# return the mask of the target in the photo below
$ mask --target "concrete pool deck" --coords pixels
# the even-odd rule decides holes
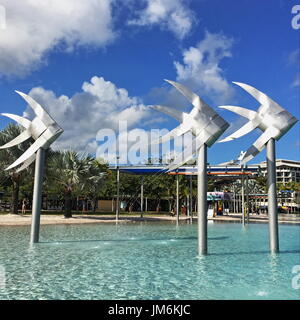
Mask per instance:
[[[72,218],[66,218],[62,215],[46,214],[41,214],[41,225],[71,224],[112,223],[116,223],[115,215],[103,215],[99,214],[95,215],[91,214],[74,214]],[[120,223],[131,223],[143,221],[165,221],[176,222],[176,217],[172,216],[152,214],[146,214],[142,219],[139,214],[131,215],[124,215],[122,214],[118,221]],[[0,226],[25,226],[31,224],[31,215],[26,215],[2,214],[0,217]],[[230,215],[219,216],[211,218],[208,218],[209,221],[241,223],[241,214],[228,214]],[[300,225],[300,216],[290,215],[291,216],[283,215],[279,215],[278,221],[282,224],[287,224]],[[267,223],[268,219],[267,215],[250,215],[249,223]],[[182,222],[189,222],[190,217],[184,216],[180,216],[179,219]],[[193,219],[196,223],[197,219],[194,215]]]

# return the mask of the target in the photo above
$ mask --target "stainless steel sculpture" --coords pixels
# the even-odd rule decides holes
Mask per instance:
[[[263,133],[246,152],[242,157],[241,164],[245,164],[257,155],[266,145],[267,149],[268,185],[268,208],[269,222],[270,248],[271,252],[279,252],[278,229],[277,206],[276,181],[276,167],[275,144],[275,140],[279,140],[298,120],[287,111],[265,94],[253,87],[243,83],[233,82],[242,88],[255,98],[261,105],[256,112],[252,110],[247,109],[236,106],[220,106],[220,108],[227,109],[247,118],[249,121],[237,131],[226,138],[219,141],[220,142],[224,142],[239,138],[257,128],[261,129]]]
[[[257,111],[255,111],[236,106],[220,106],[220,108],[226,109],[236,113],[248,119],[249,121],[237,131],[226,138],[219,141],[220,142],[226,142],[243,136],[257,128],[261,129],[263,133],[246,152],[241,161],[242,165],[249,161],[262,151],[268,141],[271,139],[279,140],[298,120],[296,118],[265,94],[249,85],[237,82],[232,82],[241,87],[256,99],[261,105]]]
[[[176,136],[181,136],[190,131],[195,138],[192,144],[183,150],[167,168],[169,171],[174,170],[192,158],[194,154],[198,152],[198,248],[199,254],[207,254],[207,146],[210,147],[223,133],[230,125],[210,107],[197,95],[179,83],[168,80],[164,80],[172,85],[191,102],[194,107],[190,113],[183,112],[169,107],[157,105],[151,107],[177,119],[181,124],[166,135],[153,143],[163,143],[171,139]]]
[[[229,161],[228,161],[218,164],[220,166],[224,166],[237,165],[241,165],[241,162],[246,152],[242,151],[241,151],[239,155],[235,158],[237,159],[233,159]]]
[[[13,114],[3,113],[1,115],[11,118],[26,129],[17,137],[0,148],[1,149],[9,148],[17,145],[33,137],[35,141],[24,154],[5,170],[11,170],[17,167],[16,171],[19,172],[27,168],[36,160],[35,173],[34,189],[32,213],[31,238],[32,243],[38,242],[39,238],[40,214],[41,208],[42,190],[45,156],[45,152],[50,146],[63,132],[63,131],[44,109],[31,97],[21,92],[16,91],[28,104],[33,110],[36,116],[32,121],[25,118]]]

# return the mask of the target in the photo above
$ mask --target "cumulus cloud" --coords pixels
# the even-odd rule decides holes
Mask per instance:
[[[298,66],[300,58],[300,49],[296,49],[290,53],[287,60],[288,65],[294,66],[294,65]]]
[[[300,74],[299,72],[296,76],[294,81],[292,85],[295,86],[300,86]]]
[[[82,86],[82,91],[75,94],[71,97],[64,95],[57,97],[53,91],[47,90],[41,87],[35,87],[29,93],[33,98],[41,104],[64,129],[64,133],[54,145],[54,149],[67,149],[71,148],[84,152],[95,153],[98,146],[96,139],[97,132],[101,129],[111,129],[118,132],[119,128],[119,121],[126,120],[129,129],[137,125],[144,119],[149,117],[149,111],[137,97],[130,97],[126,89],[118,88],[111,82],[107,81],[101,77],[94,76],[89,82],[84,82]],[[31,117],[31,109],[27,108],[24,116]]]
[[[204,39],[195,46],[183,51],[183,62],[174,62],[177,73],[177,80],[186,84],[192,89],[194,89],[201,93],[209,95],[217,102],[224,102],[232,98],[233,91],[227,79],[225,78],[223,70],[220,64],[224,59],[232,56],[231,50],[233,42],[233,40],[222,34],[215,34],[207,32],[206,31]]]
[[[290,53],[287,60],[287,65],[293,68],[296,67],[296,68],[298,71],[298,72],[295,77],[291,85],[293,86],[291,87],[296,87],[300,86],[300,76],[299,67],[300,53],[300,49],[298,48]]]
[[[72,51],[76,46],[88,46],[103,47],[113,40],[115,36],[112,26],[111,4],[112,0],[91,0],[87,1],[77,0],[69,0],[65,1],[57,0],[2,0],[1,5],[6,9],[6,28],[0,30],[0,75],[24,75],[36,68],[43,62],[48,51],[54,48],[68,51]]]
[[[170,31],[175,34],[176,38],[183,39],[189,33],[195,20],[193,12],[186,6],[186,1],[180,0],[142,0],[147,6],[136,14],[139,16],[135,19],[129,21],[129,25],[152,26],[156,25],[162,28]]]

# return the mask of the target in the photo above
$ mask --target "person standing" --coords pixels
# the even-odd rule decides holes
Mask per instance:
[[[24,198],[22,202],[22,214],[25,214],[26,212],[26,199]]]

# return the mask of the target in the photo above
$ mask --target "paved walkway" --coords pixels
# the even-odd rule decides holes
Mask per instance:
[[[116,223],[115,215],[80,215],[76,214],[71,218],[66,219],[63,215],[51,215],[43,214],[41,217],[41,225],[69,224],[101,223]],[[129,215],[131,216],[122,215],[119,219],[119,223],[132,223],[140,221],[165,221],[176,222],[176,217],[173,217],[165,215],[147,215],[143,218],[138,215]],[[6,226],[31,225],[31,215],[21,215],[5,214],[0,216],[0,226]],[[241,223],[241,214],[229,214],[231,215],[219,216],[207,219],[220,222],[232,222]],[[300,224],[300,216],[297,217],[293,215],[289,216],[285,215],[279,215],[279,223],[292,224]],[[250,217],[250,223],[267,223],[269,218],[265,215],[254,215]],[[186,216],[180,216],[180,221],[188,221],[191,219]],[[196,216],[193,220],[197,220]]]

